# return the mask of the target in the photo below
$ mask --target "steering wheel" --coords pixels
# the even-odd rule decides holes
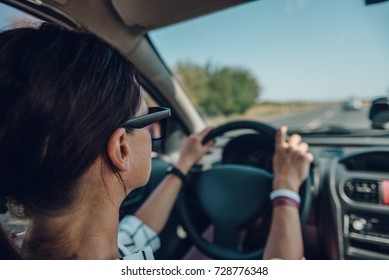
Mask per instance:
[[[197,229],[187,208],[184,197],[185,187],[181,192],[177,201],[178,212],[180,213],[183,225],[195,246],[207,255],[216,259],[260,259],[264,251],[264,246],[249,252],[244,252],[239,249],[240,244],[239,235],[240,230],[250,225],[266,210],[271,211],[271,205],[269,197],[272,187],[273,175],[265,170],[250,166],[233,164],[224,165],[216,166],[199,174],[194,183],[201,208],[214,225],[214,237],[212,242],[205,240]],[[204,138],[203,144],[227,132],[239,129],[251,129],[275,139],[276,129],[269,125],[254,121],[233,121],[220,126],[214,129]],[[300,208],[300,219],[303,225],[309,213],[311,198],[309,175],[300,188],[301,201]]]

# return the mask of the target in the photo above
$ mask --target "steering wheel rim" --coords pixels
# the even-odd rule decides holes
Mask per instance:
[[[200,174],[197,179],[195,188],[202,208],[214,225],[215,243],[206,241],[196,228],[185,204],[184,197],[185,188],[181,191],[177,201],[177,205],[183,225],[195,246],[207,255],[217,259],[258,259],[262,257],[264,250],[264,246],[250,252],[240,252],[237,248],[236,240],[239,229],[252,223],[258,216],[271,208],[269,196],[272,186],[273,175],[262,169],[245,165],[227,164],[214,167]],[[243,120],[226,123],[214,129],[204,138],[203,144],[230,131],[240,129],[251,129],[275,139],[276,128],[260,122]],[[312,196],[310,189],[309,175],[300,188],[300,193],[302,200],[300,206],[300,218],[302,225],[306,222],[309,212]]]

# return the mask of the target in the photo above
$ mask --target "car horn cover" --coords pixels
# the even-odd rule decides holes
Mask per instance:
[[[203,173],[200,177],[197,191],[201,205],[211,220],[217,224],[221,223],[239,227],[251,222],[257,218],[270,202],[269,195],[271,183],[273,175],[263,170],[248,166],[238,165],[222,165],[214,168]]]

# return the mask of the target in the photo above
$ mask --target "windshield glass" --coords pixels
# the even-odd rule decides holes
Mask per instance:
[[[43,22],[41,20],[26,13],[15,8],[13,8],[5,4],[1,3],[0,4],[0,31],[27,26],[34,26],[38,25]]]
[[[190,98],[209,125],[216,125],[234,119],[257,119],[277,126],[284,123],[295,130],[304,129],[313,130],[325,127],[353,129],[370,129],[371,125],[368,115],[372,100],[389,95],[389,2],[371,5],[366,5],[364,0],[262,0],[249,3],[151,32],[150,37],[163,58],[185,89]]]

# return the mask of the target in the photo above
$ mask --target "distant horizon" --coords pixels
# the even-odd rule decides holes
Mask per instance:
[[[372,101],[378,98],[386,97],[389,101],[389,94],[381,94],[383,95],[371,96],[349,96],[341,97],[337,99],[311,99],[307,98],[301,99],[291,99],[287,100],[287,102],[296,103],[300,102],[309,103],[317,103],[315,102],[322,103],[329,103],[327,102],[334,103],[340,103],[345,101],[354,99],[359,100],[366,102]],[[277,102],[281,103],[285,101],[281,100],[269,99],[261,99],[260,98],[259,103],[272,102]]]
[[[304,103],[308,104],[315,103],[324,103],[339,104],[351,99],[346,98],[344,99],[339,99],[337,100],[333,99],[329,100],[323,99],[311,99],[313,100],[305,99],[304,100],[298,99],[292,99],[284,101],[280,100],[264,99],[262,99],[258,101],[256,101],[256,104],[269,103]],[[371,102],[377,98],[384,97],[388,97],[388,101],[389,100],[389,96],[387,95],[381,95],[383,96],[379,96],[372,98],[355,98],[355,100],[360,100],[363,102]]]

